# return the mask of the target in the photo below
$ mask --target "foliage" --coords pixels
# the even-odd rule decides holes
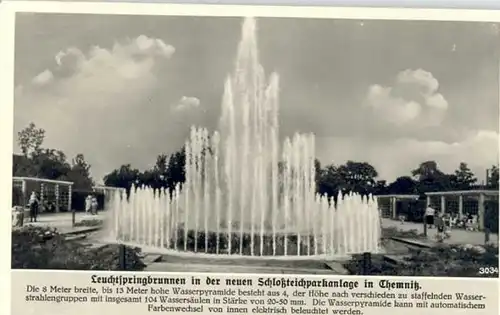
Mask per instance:
[[[489,229],[491,233],[497,233],[498,235],[499,227],[499,204],[497,200],[486,200],[485,203],[485,219],[484,217],[485,224],[485,228]]]
[[[494,188],[498,189],[499,185],[499,168],[497,165],[493,165],[488,171],[487,185],[492,188]]]
[[[439,169],[436,161],[427,161],[422,163],[411,172],[411,176],[400,176],[394,182],[388,183],[384,180],[377,180],[378,173],[374,167],[366,162],[349,161],[342,165],[329,164],[324,166],[316,158],[315,163],[316,175],[316,189],[319,194],[335,197],[340,193],[353,192],[364,194],[406,194],[423,195],[425,192],[472,189],[474,184],[477,180],[464,161],[460,164],[454,174],[446,174]],[[128,190],[133,185],[144,185],[154,188],[168,188],[171,192],[178,183],[182,184],[185,180],[185,172],[184,168],[186,159],[184,147],[170,156],[163,154],[158,156],[154,167],[142,172],[128,164],[114,170],[104,177],[104,181],[107,186],[122,187]],[[278,166],[280,175],[284,166],[283,162],[279,162]],[[493,170],[491,176],[495,176]]]
[[[18,144],[24,156],[28,157],[39,152],[43,143],[45,135],[45,130],[36,127],[36,126],[32,121],[26,128],[18,132]]]
[[[346,164],[337,166],[335,165],[328,165],[321,169],[320,163],[316,162],[317,172],[317,189],[320,194],[324,194],[335,197],[340,192],[356,192],[362,194],[368,194],[374,192],[376,188],[380,188],[380,183],[375,180],[378,174],[375,168],[367,162],[362,162],[348,161]]]
[[[186,251],[193,252],[204,252],[212,254],[219,253],[229,253],[237,255],[241,253],[243,255],[248,256],[252,255],[257,256],[261,256],[261,243],[262,245],[262,256],[270,256],[274,255],[281,256],[285,255],[285,249],[287,255],[308,255],[308,251],[313,254],[316,244],[313,236],[302,236],[299,244],[297,235],[287,234],[276,234],[273,242],[273,235],[266,234],[262,235],[257,232],[253,234],[246,232],[241,235],[237,226],[235,226],[235,231],[230,238],[227,232],[209,232],[189,230],[187,232],[182,226],[177,229],[176,244],[177,248],[184,248],[186,245]],[[169,246],[173,247],[173,243]],[[231,241],[231,246],[228,245]]]
[[[417,182],[414,180],[409,176],[402,176],[400,177],[399,177],[393,182],[388,186],[388,191],[392,194],[416,194],[417,192]]]
[[[98,227],[103,225],[103,220],[97,219],[86,219],[79,222],[76,222],[74,226],[77,227]]]
[[[91,178],[90,174],[90,170],[91,166],[87,163],[83,154],[77,154],[73,160],[72,159],[72,164],[71,168],[68,173],[64,176],[65,180],[70,181],[74,183],[73,188],[76,189],[90,189],[94,184]]]
[[[464,246],[442,245],[429,249],[410,249],[410,254],[398,264],[395,264],[385,261],[383,255],[372,255],[372,263],[369,269],[365,274],[374,275],[407,276],[460,277],[498,277],[498,273],[480,275],[478,271],[483,267],[498,267],[498,247],[490,246],[476,246],[468,245]],[[344,265],[351,274],[363,274],[362,259],[361,255],[356,255]]]
[[[466,189],[468,188],[477,182],[477,178],[475,177],[473,173],[468,167],[467,163],[463,162],[459,163],[459,168],[455,171],[456,185],[457,188]]]
[[[473,189],[477,179],[465,162],[461,162],[454,174],[446,174],[440,170],[436,161],[424,161],[408,175],[401,176],[391,183],[378,179],[378,173],[374,166],[364,161],[348,161],[344,164],[338,165],[331,164],[322,166],[319,161],[315,159],[316,179],[316,188],[318,193],[336,197],[339,192],[354,192],[362,194],[414,194],[421,195],[427,192],[438,191]],[[93,184],[90,174],[90,166],[86,161],[83,154],[77,154],[69,164],[63,151],[42,147],[46,131],[31,123],[18,133],[18,143],[24,155],[14,155],[13,175],[72,181],[74,190],[89,190]],[[186,155],[185,148],[179,150],[170,155],[161,154],[157,156],[155,165],[151,169],[140,171],[129,164],[122,165],[105,176],[104,181],[105,185],[125,188],[129,190],[132,185],[145,185],[154,188],[166,188],[172,191],[177,185],[185,182],[185,171]],[[498,188],[498,166],[493,166],[489,171],[487,182],[488,188]],[[284,163],[279,162],[280,170]]]
[[[74,183],[73,189],[90,189],[93,184],[90,174],[90,166],[85,160],[83,154],[77,154],[72,163],[68,163],[65,153],[60,150],[42,147],[45,135],[45,131],[41,128],[37,128],[34,123],[30,123],[29,125],[18,133],[18,143],[23,154],[13,156],[13,176],[30,177],[35,177],[47,179],[70,181]]]
[[[108,174],[104,178],[104,182],[106,186],[120,187],[129,190],[132,185],[140,186],[143,185],[155,188],[167,188],[172,192],[175,187],[178,183],[182,184],[185,180],[185,172],[184,168],[185,164],[185,151],[183,147],[182,149],[169,156],[163,154],[158,156],[155,165],[152,169],[141,172],[139,170],[132,168],[131,164],[124,165]]]
[[[20,229],[12,231],[12,268],[17,269],[59,269],[82,270],[119,270],[119,250],[118,245],[112,245],[102,249],[92,249],[82,244],[72,241],[66,240],[65,236],[60,234],[55,229],[36,227],[28,225]],[[127,247],[126,254],[127,270],[141,270],[145,267],[139,258],[139,249]]]
[[[347,161],[347,163],[338,167],[338,172],[343,181],[342,189],[346,191],[352,191],[364,194],[372,193],[372,189],[375,185],[375,178],[379,175],[373,166],[366,162],[361,162]]]
[[[422,239],[426,239],[426,237],[423,233],[419,233],[416,229],[410,230],[401,230],[395,227],[389,227],[387,228],[382,228],[381,233],[381,237],[384,239],[388,239],[394,237],[403,238]]]
[[[118,169],[116,169],[104,177],[104,183],[106,186],[110,186],[124,188],[129,189],[134,184],[139,184],[139,177],[140,173],[138,169],[133,169],[130,164],[125,164],[127,165],[123,165]]]

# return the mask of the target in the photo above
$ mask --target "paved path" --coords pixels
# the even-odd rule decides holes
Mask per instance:
[[[46,213],[40,215],[37,223],[30,223],[28,218],[25,217],[25,224],[31,224],[39,226],[49,226],[54,227],[61,231],[72,230],[72,213],[65,213]],[[475,232],[458,229],[453,229],[450,239],[445,240],[446,243],[453,244],[469,244],[480,245],[484,244],[484,232]],[[408,222],[402,224],[398,221],[384,218],[381,219],[383,227],[394,227],[403,231],[416,230],[420,233],[423,233],[423,224]],[[106,216],[104,212],[97,215],[90,215],[79,211],[76,215],[76,222],[80,222],[83,220],[89,220],[98,219],[103,220]],[[428,229],[428,235],[430,240],[434,240],[437,232],[436,229]],[[498,234],[491,234],[490,241],[498,244],[499,242]]]
[[[461,229],[453,229],[451,234],[451,238],[445,240],[445,243],[450,244],[464,244],[483,245],[485,236],[483,232],[466,231]],[[402,225],[400,221],[392,220],[384,218],[385,219],[381,219],[383,227],[394,227],[400,230],[406,231],[417,230],[419,234],[424,232],[423,224],[421,224],[410,222],[406,222]],[[437,230],[434,227],[434,229],[428,229],[428,237],[431,241],[436,239]],[[498,234],[490,234],[490,242],[498,244],[499,242]]]
[[[39,226],[49,226],[57,228],[61,232],[72,230],[72,213],[69,213],[46,213],[40,215],[37,223],[30,223],[28,218],[25,217],[25,224],[31,224]],[[446,243],[451,244],[469,244],[480,245],[484,244],[484,232],[475,232],[458,229],[453,229],[450,239],[445,240]],[[423,224],[408,222],[402,224],[398,221],[384,218],[381,219],[383,227],[394,227],[403,231],[416,230],[420,233],[423,233]],[[76,215],[76,222],[80,222],[83,220],[89,220],[98,219],[103,220],[106,216],[104,212],[97,215],[90,215],[79,211]],[[428,229],[428,235],[430,240],[434,240],[437,232],[436,229]],[[490,239],[491,243],[499,243],[499,239],[498,234],[491,234]]]
[[[30,222],[28,217],[25,216],[24,225],[30,225],[46,227],[49,226],[56,229],[62,233],[75,232],[80,229],[87,229],[90,227],[72,227],[72,213],[64,213],[48,213],[40,214],[37,219],[37,222]],[[95,215],[91,215],[84,213],[77,212],[75,220],[76,222],[80,222],[86,220],[104,219],[105,215],[101,214]]]

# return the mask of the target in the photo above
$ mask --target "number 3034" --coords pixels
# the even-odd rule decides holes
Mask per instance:
[[[498,267],[482,267],[480,268],[479,269],[479,274],[483,275],[494,274],[498,274]]]

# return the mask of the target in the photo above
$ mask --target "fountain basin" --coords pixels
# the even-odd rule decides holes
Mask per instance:
[[[314,261],[318,262],[333,261],[345,261],[351,259],[352,255],[342,254],[333,255],[329,254],[307,255],[267,256],[255,256],[236,254],[222,254],[198,252],[181,251],[170,248],[164,248],[153,246],[145,245],[134,242],[121,241],[119,242],[110,239],[108,240],[105,239],[100,242],[108,244],[121,244],[133,247],[137,247],[141,248],[141,251],[150,254],[156,254],[168,257],[202,260],[218,260],[222,262],[232,262],[240,264],[245,264],[243,263],[255,261],[261,263],[267,261],[296,261],[301,262]]]
[[[176,255],[188,254],[199,255],[204,255],[211,257],[239,256],[256,258],[257,257],[265,257],[270,258],[283,257],[286,259],[300,259],[300,257],[310,258],[314,256],[320,259],[335,257],[346,257],[345,251],[338,251],[338,253],[333,249],[329,249],[325,250],[320,237],[309,234],[303,234],[291,233],[284,231],[277,231],[274,233],[266,232],[261,234],[261,232],[252,233],[245,231],[237,231],[233,232],[223,231],[216,232],[210,231],[202,231],[191,229],[185,229],[181,226],[176,229],[176,233],[163,239],[155,238],[150,242],[146,239],[138,239],[132,236],[127,235],[119,236],[118,241],[122,243],[148,249],[148,252],[162,253],[176,253]]]

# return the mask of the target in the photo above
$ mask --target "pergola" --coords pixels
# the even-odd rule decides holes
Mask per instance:
[[[453,201],[458,202],[457,210],[459,218],[464,217],[464,207],[465,199],[471,199],[477,202],[477,213],[480,219],[478,222],[480,231],[484,228],[485,206],[485,201],[490,200],[494,200],[498,201],[499,191],[497,190],[466,190],[462,191],[454,191],[432,192],[426,193],[427,201],[427,205],[431,204],[435,205],[439,204],[439,209],[441,213],[451,212],[450,209]]]
[[[387,216],[395,220],[397,216],[396,210],[397,212],[397,201],[404,200],[418,200],[419,196],[417,195],[389,194],[391,195],[380,195],[376,196],[378,204],[383,216]]]
[[[72,186],[74,182],[53,180],[30,177],[13,177],[13,187],[18,187],[21,191],[21,198],[20,205],[23,206],[27,204],[31,192],[36,191],[40,193],[40,201],[43,207],[45,201],[54,201],[55,205],[55,211],[59,212],[62,206],[65,206],[67,211],[71,211]]]

